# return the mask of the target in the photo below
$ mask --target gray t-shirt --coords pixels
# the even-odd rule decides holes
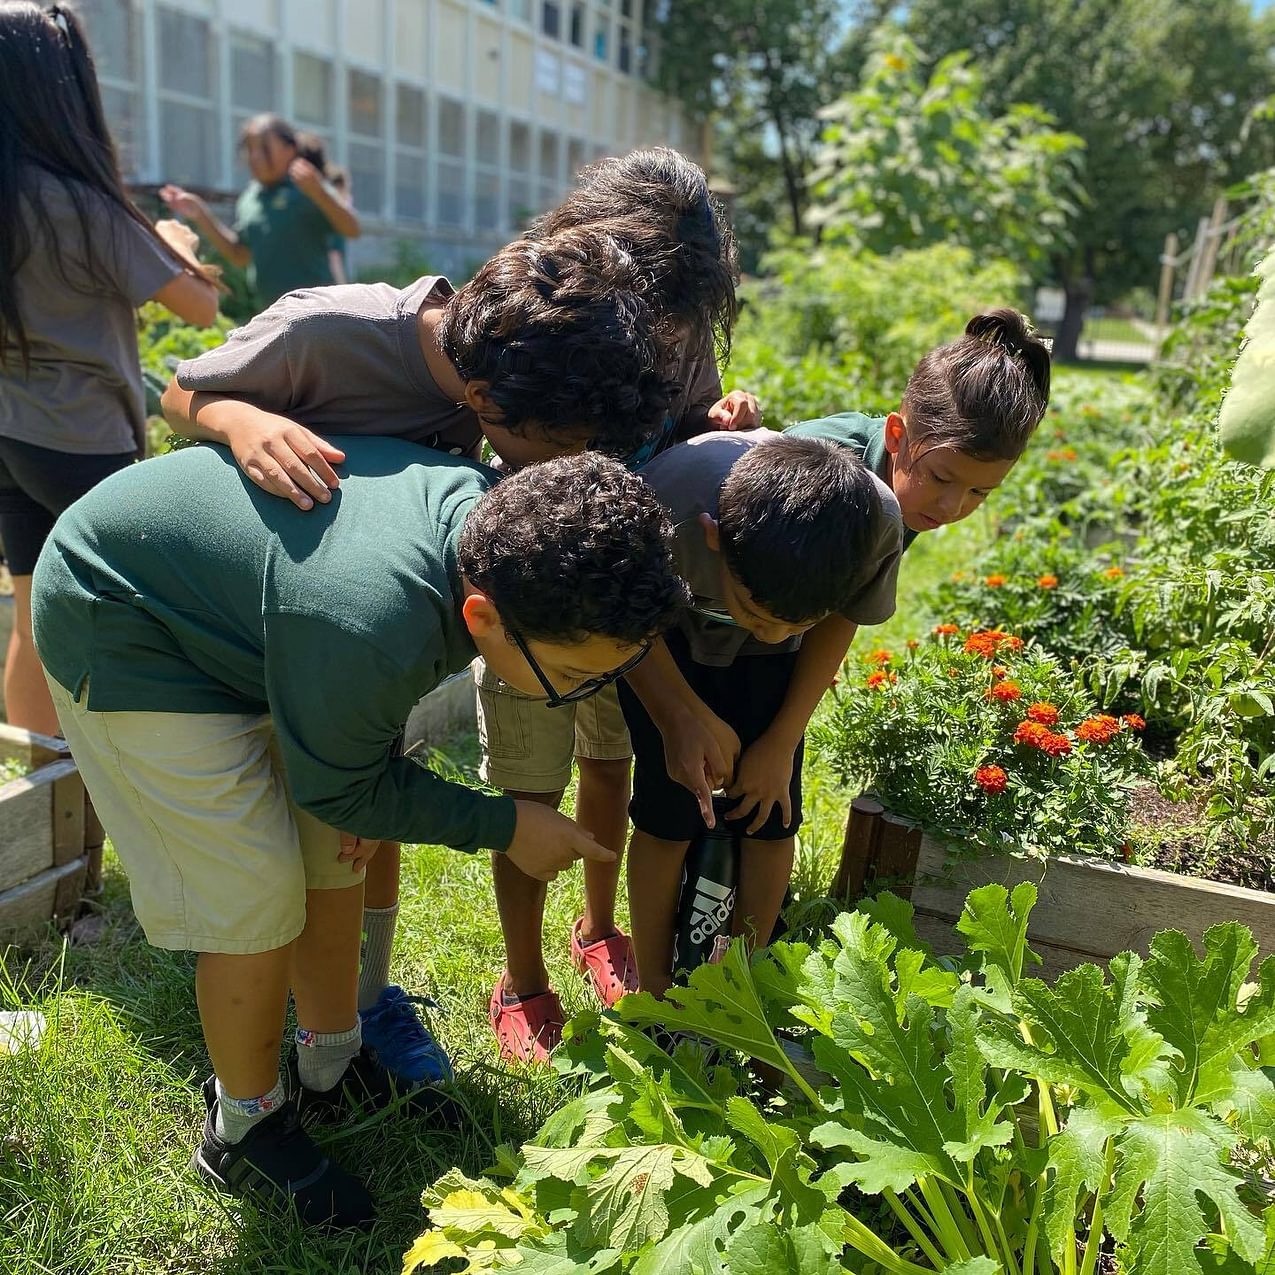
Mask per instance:
[[[387,284],[356,284],[298,290],[286,294],[243,327],[231,332],[223,345],[177,367],[176,380],[184,390],[225,393],[324,433],[395,436],[443,451],[475,458],[482,437],[476,414],[443,393],[431,375],[419,343],[418,314],[427,302],[441,303],[453,294],[450,284],[440,276],[425,276],[403,290]]]
[[[91,228],[94,253],[91,263],[70,191],[60,179],[41,174],[38,187],[57,250],[28,203],[22,208],[31,232],[31,249],[15,277],[16,300],[30,347],[30,367],[25,369],[16,343],[7,344],[0,370],[0,436],[67,453],[112,455],[145,450],[145,408],[138,348],[136,309],[183,271],[176,257],[119,206],[86,187],[80,187]]]
[[[678,625],[688,641],[693,661],[723,668],[740,655],[784,653],[799,648],[800,637],[775,645],[763,644],[730,620],[721,588],[721,556],[708,547],[699,517],[704,512],[717,519],[720,490],[731,468],[746,451],[780,437],[767,429],[704,434],[655,456],[640,472],[671,515],[675,531],[674,550],[676,567],[693,592],[694,603],[682,616]],[[897,570],[901,551],[901,513],[892,491],[873,474],[871,478],[880,502],[880,515],[875,524],[875,540],[860,567],[861,589],[842,615],[855,624],[880,624],[894,613]]]

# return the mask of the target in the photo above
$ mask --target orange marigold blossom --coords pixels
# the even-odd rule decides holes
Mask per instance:
[[[1109,742],[1119,731],[1119,722],[1115,717],[1105,714],[1098,714],[1085,719],[1076,729],[1077,738],[1083,742],[1101,744]]]
[[[1059,581],[1056,575],[1050,573],[1046,573],[1037,578],[1037,584],[1041,589],[1051,590],[1057,587]]]
[[[1006,679],[997,682],[985,692],[986,697],[995,701],[1008,703],[1020,699],[1022,695],[1022,689],[1014,681]]]
[[[871,652],[867,658],[870,663],[882,666],[889,663],[892,658],[891,652],[884,649],[878,649]]]
[[[1026,711],[1026,716],[1030,721],[1047,726],[1053,726],[1058,722],[1059,712],[1056,706],[1046,701],[1039,701],[1031,704]]]
[[[910,651],[914,651],[920,647],[920,641],[914,638],[907,639],[907,647]]]
[[[1007,577],[999,573],[994,573],[986,576],[984,582],[987,587],[994,588],[999,588],[1004,586],[1007,582]]]
[[[1145,729],[1146,725],[1146,720],[1140,715],[1131,713],[1123,715],[1122,720],[1132,731],[1141,731]]]
[[[999,665],[992,666],[991,674],[994,680],[1002,680],[1008,677],[1009,670],[1005,666]]]
[[[940,637],[957,635],[959,632],[959,626],[948,623],[936,625],[933,631],[934,635]]]
[[[867,687],[874,689],[879,689],[897,682],[897,674],[879,669],[868,675],[866,682]]]
[[[1112,565],[1103,572],[1104,577],[1110,580],[1114,580],[1122,578],[1124,574],[1123,569],[1117,565]]]
[[[986,765],[977,768],[974,774],[975,781],[982,790],[990,794],[998,794],[1006,790],[1008,777],[1006,772],[1002,767],[995,765]]]
[[[1050,734],[1046,726],[1031,720],[1024,720],[1017,725],[1012,741],[1016,744],[1040,747],[1042,740]]]
[[[1014,652],[1020,651],[1024,647],[1024,642],[1022,638],[1014,635],[1006,635],[1002,634],[1001,636],[1004,647],[1007,651]]]
[[[1046,735],[1038,746],[1050,756],[1056,757],[1068,754],[1072,749],[1072,742],[1068,735],[1046,732]]]

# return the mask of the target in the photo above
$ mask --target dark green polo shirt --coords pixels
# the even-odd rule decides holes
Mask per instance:
[[[491,470],[399,440],[333,437],[347,456],[333,500],[306,512],[261,490],[242,475],[227,449],[205,444],[129,467],[98,485],[60,517],[35,569],[33,608],[37,645],[49,674],[74,694],[88,681],[88,707],[94,711],[141,710],[183,714],[270,713],[296,803],[331,826],[371,838],[444,844],[465,850],[506,848],[514,832],[514,803],[445,781],[390,749],[414,705],[449,674],[463,669],[476,653],[461,617],[456,545],[467,516],[495,478]]]
[[[318,206],[287,178],[282,182],[266,188],[254,180],[237,200],[235,230],[241,242],[253,253],[249,276],[263,306],[268,306],[284,294],[299,288],[326,286],[334,283],[328,257],[332,227]]]

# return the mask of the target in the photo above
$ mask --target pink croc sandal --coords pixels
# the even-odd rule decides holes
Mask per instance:
[[[574,923],[571,940],[571,956],[576,969],[586,976],[599,999],[605,1007],[611,1008],[625,995],[639,990],[636,959],[630,938],[620,931],[587,944],[581,942],[580,935],[583,917]]]
[[[507,1003],[504,994],[504,977],[503,973],[493,990],[489,1006],[489,1021],[499,1044],[501,1057],[506,1061],[515,1061],[547,1063],[553,1049],[561,1042],[564,1019],[564,1014],[558,996],[552,990]]]

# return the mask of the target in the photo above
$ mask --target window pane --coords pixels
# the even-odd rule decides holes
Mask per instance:
[[[539,210],[543,211],[553,207],[559,202],[559,188],[555,182],[541,182],[539,186]]]
[[[633,6],[632,0],[621,0],[620,7],[620,12],[623,17],[631,17]]]
[[[509,125],[509,166],[514,172],[527,173],[531,171],[531,130],[528,124],[512,120]]]
[[[347,73],[348,115],[350,132],[369,137],[382,137],[383,131],[381,77],[351,68]]]
[[[542,7],[542,33],[548,36],[557,38],[560,34],[561,20],[561,7],[557,0],[544,0]]]
[[[161,6],[158,10],[159,56],[159,75],[161,88],[208,100],[213,97],[215,44],[211,35],[208,21]]]
[[[447,98],[440,98],[438,104],[439,149],[443,154],[460,158],[464,158],[466,154],[465,135],[465,109],[462,103]]]
[[[507,9],[511,16],[524,21],[530,21],[531,0],[508,0]]]
[[[632,59],[632,53],[630,32],[628,27],[622,25],[619,29],[619,35],[617,57],[618,68],[623,72],[631,71]]]
[[[296,53],[294,57],[294,112],[299,122],[311,125],[327,126],[333,122],[333,69],[331,63],[308,54]]]
[[[215,113],[212,109],[168,102],[164,104],[160,112],[161,149],[164,179],[171,182],[209,187],[217,184],[217,133]]]
[[[495,165],[499,163],[499,119],[494,113],[484,110],[479,110],[477,118],[477,161],[482,164]]]
[[[507,221],[510,227],[516,230],[522,230],[534,214],[532,184],[526,177],[511,177],[508,183],[507,211]]]
[[[585,6],[577,0],[571,6],[569,36],[571,45],[581,49],[584,45],[585,15]]]
[[[404,145],[423,148],[426,143],[425,95],[423,90],[399,83],[396,87],[396,132],[398,142]]]
[[[438,221],[441,226],[465,228],[464,165],[446,160],[439,160],[436,164],[438,195]]]
[[[587,163],[587,152],[586,143],[579,139],[570,139],[568,146],[568,175],[570,179],[574,179],[578,174],[580,169]]]
[[[498,175],[493,173],[480,172],[476,175],[475,190],[475,223],[478,229],[498,229],[501,223],[499,193],[500,184]]]
[[[396,157],[395,190],[395,215],[402,220],[425,221],[425,161],[423,156],[399,151]]]
[[[138,175],[142,152],[141,122],[135,91],[115,88],[103,85],[101,91],[104,111],[110,131],[118,149],[121,171],[126,178],[134,178]]]
[[[384,149],[379,146],[351,141],[348,145],[349,168],[351,176],[352,196],[355,207],[378,215],[384,208]]]
[[[609,28],[611,23],[606,19],[599,16],[594,35],[594,54],[597,59],[605,63],[608,59]]]
[[[133,80],[137,78],[136,31],[135,13],[129,0],[83,0],[78,7],[82,15],[99,77]]]
[[[276,60],[273,46],[266,40],[240,33],[232,33],[230,37],[231,85],[231,102],[235,108],[251,112],[271,111],[276,109]]]
[[[543,179],[550,180],[556,185],[558,178],[558,164],[560,141],[558,135],[550,133],[542,133],[540,137],[540,175]]]

